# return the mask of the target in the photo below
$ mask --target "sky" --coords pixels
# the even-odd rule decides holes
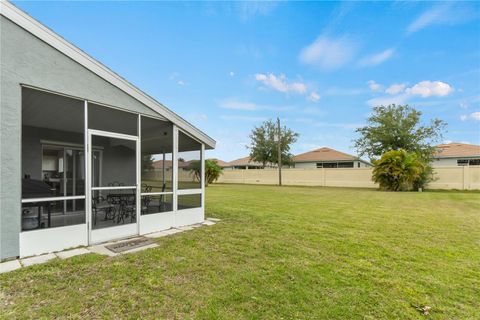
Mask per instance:
[[[424,123],[436,117],[449,123],[443,141],[480,144],[480,2],[390,2],[14,2],[17,6],[202,130],[217,141],[217,149],[207,152],[207,156],[229,161],[248,155],[249,133],[265,120],[280,118],[282,123],[299,134],[298,140],[292,147],[292,153],[297,154],[325,146],[356,155],[352,140],[358,137],[354,129],[365,125],[373,106],[393,103],[410,105],[423,112]]]

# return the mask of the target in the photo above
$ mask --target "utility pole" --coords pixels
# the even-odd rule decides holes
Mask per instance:
[[[279,182],[279,186],[282,186],[282,177],[281,173],[282,161],[281,142],[281,131],[280,120],[278,116],[277,118],[277,127],[278,133],[277,131],[278,145],[278,164]]]

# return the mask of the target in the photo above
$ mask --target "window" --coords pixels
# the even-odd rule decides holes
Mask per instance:
[[[199,171],[201,167],[201,144],[188,136],[182,132],[179,132],[178,141],[178,189],[201,189],[201,175],[194,174]]]
[[[338,166],[339,165],[335,162],[324,162],[323,164],[323,168],[337,168]]]
[[[319,168],[323,168],[323,163],[316,163],[316,167]]]
[[[201,201],[201,194],[191,194],[187,195],[178,195],[178,210],[188,209],[201,207],[202,206]]]
[[[469,160],[463,159],[459,160],[457,160],[457,165],[460,166],[467,166],[469,164]]]
[[[337,165],[338,168],[352,168],[354,167],[354,163],[352,162],[339,162]]]
[[[173,211],[173,194],[162,194],[160,195],[146,195],[142,196],[141,211],[142,215],[158,213],[167,212]]]
[[[173,125],[169,122],[142,116],[141,121],[141,190],[142,197],[141,210],[141,215],[173,211]]]
[[[469,160],[469,165],[480,165],[480,158],[478,159],[473,159]]]
[[[138,134],[137,129],[138,115],[112,108],[100,106],[89,102],[88,113],[88,123],[89,129],[93,129],[137,136]]]
[[[84,101],[69,98],[62,96],[22,87],[22,231],[71,225],[85,223],[85,189],[84,124]]]

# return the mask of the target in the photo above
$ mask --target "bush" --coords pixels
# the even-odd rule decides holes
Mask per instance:
[[[373,177],[371,178],[377,183],[379,183],[381,189],[393,191],[407,191],[412,189],[418,187],[419,183],[423,183],[422,180],[426,181],[426,176],[431,170],[430,166],[426,165],[417,154],[408,152],[402,149],[398,150],[393,150],[384,153],[379,160],[374,161]]]
[[[219,166],[215,160],[212,160],[208,159],[206,160],[205,161],[205,186],[216,181],[222,173],[223,169]],[[193,173],[195,177],[198,181],[200,181],[201,169],[201,162],[199,161],[195,161],[190,165],[190,169]]]

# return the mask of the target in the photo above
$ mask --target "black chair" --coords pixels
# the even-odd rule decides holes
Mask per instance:
[[[153,198],[149,195],[145,195],[147,196],[142,196],[142,205],[141,210],[142,214],[147,214],[148,212],[148,208],[152,199]],[[148,193],[152,191],[152,186],[146,185],[147,184],[142,184],[143,192]]]
[[[115,218],[115,213],[116,211],[115,206],[103,197],[99,196],[100,197],[92,198],[92,209],[94,217],[94,225],[96,225],[97,220],[97,216],[99,212],[104,212],[105,216],[104,215],[104,220],[114,220]]]

